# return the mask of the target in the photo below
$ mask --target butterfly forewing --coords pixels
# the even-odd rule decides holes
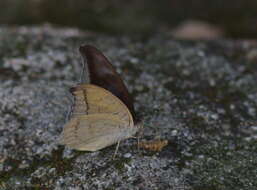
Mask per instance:
[[[103,88],[92,85],[79,85],[73,93],[75,97],[74,107],[73,112],[74,116],[79,115],[87,114],[104,113],[109,113],[115,115],[117,115],[122,120],[124,120],[128,122],[133,122],[133,119],[128,109],[127,108],[119,99]]]

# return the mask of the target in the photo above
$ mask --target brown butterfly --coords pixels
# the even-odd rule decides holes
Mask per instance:
[[[80,46],[80,52],[86,62],[84,70],[89,77],[89,83],[84,83],[70,89],[70,91],[74,97],[74,103],[71,118],[65,126],[61,135],[60,143],[77,150],[86,151],[96,151],[116,143],[118,143],[122,140],[132,137],[135,135],[139,128],[135,116],[133,101],[126,87],[118,73],[105,56],[98,50],[94,47],[89,45]]]

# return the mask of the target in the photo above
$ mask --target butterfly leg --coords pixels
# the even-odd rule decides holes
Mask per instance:
[[[133,137],[135,136],[133,136],[130,138],[137,139],[137,147],[139,151],[139,145],[140,137],[138,136]]]
[[[114,159],[118,151],[119,146],[120,142],[119,140],[116,147],[113,157],[113,159]]]
[[[139,147],[140,141],[140,136],[137,136],[137,146],[138,152],[140,149],[140,145]]]
[[[136,138],[137,138],[137,148],[139,152],[140,149],[140,138],[144,136],[143,135],[144,126],[145,125],[141,124],[140,123],[139,128],[138,134]]]

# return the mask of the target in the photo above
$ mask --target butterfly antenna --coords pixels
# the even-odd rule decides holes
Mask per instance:
[[[121,141],[118,141],[114,154],[112,158],[113,159],[115,159],[117,153],[119,148],[120,142]]]

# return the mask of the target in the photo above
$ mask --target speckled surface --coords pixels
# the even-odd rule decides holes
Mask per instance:
[[[197,190],[256,189],[257,183],[256,171],[257,159],[257,43],[252,41],[227,41],[199,42],[175,41],[166,35],[140,40],[82,32],[74,29],[58,29],[47,26],[28,28],[0,28],[0,170],[0,189],[162,189],[192,189]],[[77,48],[84,43],[94,45],[104,52],[121,74],[134,98],[136,110],[144,122],[143,139],[152,139],[156,138],[167,139],[170,143],[159,153],[138,150],[135,138],[122,142],[117,156],[113,161],[114,146],[93,153],[73,151],[57,144],[59,136],[65,122],[71,99],[68,89],[77,83],[80,75],[81,63]]]

